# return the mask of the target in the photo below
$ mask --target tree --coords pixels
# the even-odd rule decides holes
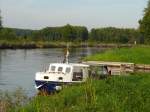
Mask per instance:
[[[67,25],[63,27],[63,33],[62,33],[64,40],[71,41],[72,41],[76,39],[76,32],[74,27],[68,24]]]
[[[0,11],[0,30],[2,27],[2,20],[1,13],[1,9]]]
[[[11,40],[9,41],[14,40],[17,38],[15,33],[14,30],[13,30],[9,28],[3,28],[0,33],[0,40]]]
[[[106,43],[133,43],[136,39],[136,41],[138,40],[140,35],[139,36],[138,30],[134,29],[125,29],[121,28],[107,27],[108,28],[104,28],[92,29],[90,33],[89,40],[90,41],[96,41]],[[142,40],[141,39],[137,42],[140,42],[140,44]]]
[[[139,21],[140,27],[139,28],[142,35],[144,36],[145,40],[150,42],[150,0],[148,2],[147,9],[146,7],[144,11],[144,15],[142,19],[142,20]]]

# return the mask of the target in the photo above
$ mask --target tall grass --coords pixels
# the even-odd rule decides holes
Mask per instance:
[[[4,40],[0,40],[0,48],[3,49],[1,48],[5,49],[9,49],[8,48],[12,49],[27,48],[25,49],[34,48],[66,48],[66,43],[69,43],[70,47],[80,47],[84,46],[84,44],[79,42],[69,42],[55,41],[51,42],[53,41],[39,41],[23,40],[10,40],[12,41]]]
[[[4,91],[6,92],[4,92],[0,91],[0,112],[10,112],[19,111],[19,108],[24,105],[29,101],[29,99],[26,95],[23,89],[19,88],[17,89],[13,92]]]
[[[20,112],[149,112],[150,110],[150,87],[149,89],[150,83],[150,75],[148,74],[136,74],[138,75],[130,76],[121,76],[113,77],[103,80],[89,80],[85,83],[77,86],[76,85],[69,87],[63,89],[60,93],[48,96],[37,96],[34,98],[32,100],[29,104],[19,109]]]
[[[64,48],[65,46],[65,49],[67,44],[65,43],[69,43],[69,46],[72,47],[88,47],[86,46],[93,47],[103,47],[107,48],[122,47],[129,47],[132,45],[128,44],[110,44],[106,43],[92,42],[86,41],[82,42],[78,41],[69,42],[68,40],[68,42],[64,41],[51,41],[39,40],[35,41],[26,39],[21,39],[17,38],[19,39],[9,40],[6,39],[0,40],[0,49],[21,49],[25,48],[23,49],[27,48],[25,49],[38,48]]]
[[[118,76],[110,77],[106,79],[102,80],[90,79],[86,82],[78,85],[74,85],[66,87],[64,87],[64,89],[58,93],[51,95],[45,96],[47,95],[38,95],[34,97],[30,100],[31,99],[27,98],[22,89],[19,89],[12,93],[6,92],[5,93],[1,92],[0,93],[0,112],[150,112],[150,79],[150,74],[142,73],[135,73],[137,74],[126,76]]]
[[[139,47],[125,48],[121,48],[120,50],[120,48],[107,51],[102,54],[101,53],[89,56],[84,59],[86,60],[90,60],[94,61],[92,60],[99,61],[115,61],[130,62],[142,64],[150,64],[150,46],[137,46]]]

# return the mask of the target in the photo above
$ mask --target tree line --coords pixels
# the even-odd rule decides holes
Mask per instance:
[[[43,29],[39,30],[27,30],[21,29],[5,28],[1,29],[0,34],[0,40],[19,40],[38,41],[55,41],[74,42],[88,42],[86,41],[92,42],[111,43],[134,43],[134,41],[137,41],[139,43],[144,43],[144,38],[137,29],[127,29],[110,27],[106,28],[100,28],[96,29],[94,28],[90,30],[89,32],[87,28],[83,26],[79,26],[65,25],[66,26],[58,27],[47,27]]]
[[[38,31],[34,31],[31,36],[31,39],[35,40],[39,40],[54,41],[84,41],[88,39],[88,31],[86,27],[82,26],[74,26],[67,24],[67,25],[60,27],[47,27],[43,29]]]
[[[144,43],[144,37],[142,37],[137,29],[127,29],[119,28],[110,27],[106,28],[102,28],[96,29],[92,29],[89,35],[89,40],[93,41],[97,41],[105,43],[134,43],[135,41],[139,43]]]
[[[73,26],[69,24],[59,27],[47,27],[40,30],[29,30],[21,29],[7,28],[3,28],[2,25],[2,18],[0,15],[0,40],[18,40],[16,41],[22,40],[27,41],[25,40],[32,41],[61,41],[68,42],[66,41],[75,42],[73,41],[80,42],[88,42],[86,41],[93,42],[112,43],[134,43],[135,41],[139,43],[150,43],[150,0],[148,2],[147,8],[145,8],[143,17],[139,22],[140,25],[138,29],[124,28],[106,27],[108,28],[94,28],[89,31],[88,30],[85,26]]]

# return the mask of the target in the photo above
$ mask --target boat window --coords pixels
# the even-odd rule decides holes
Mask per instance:
[[[51,71],[55,71],[56,66],[55,68],[55,66],[51,66]]]
[[[72,68],[68,67],[66,69],[66,73],[70,73],[71,69]]]
[[[95,78],[105,78],[108,74],[108,70],[107,66],[103,65],[105,66],[91,66],[90,71],[91,69],[91,76]]]
[[[64,67],[59,67],[58,70],[58,72],[62,72],[63,68]]]
[[[75,68],[74,68],[73,72],[73,76],[72,81],[82,81],[83,79],[83,72],[81,68],[77,67]]]

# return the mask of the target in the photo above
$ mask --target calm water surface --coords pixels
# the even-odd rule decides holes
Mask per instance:
[[[49,49],[42,49],[24,50],[0,50],[0,90],[2,91],[6,91],[6,90],[10,91],[14,91],[16,89],[20,87],[25,90],[25,91],[28,95],[32,96],[37,93],[34,87],[34,77],[36,72],[41,71],[48,67],[49,63],[57,62],[61,62],[63,60],[64,50],[65,49],[59,48],[51,48]],[[70,51],[70,62],[78,62],[81,58],[95,53],[104,51],[104,49],[98,48],[75,48]]]

